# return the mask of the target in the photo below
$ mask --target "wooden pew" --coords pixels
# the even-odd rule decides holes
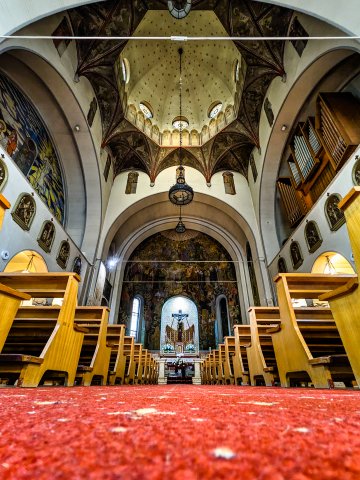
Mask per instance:
[[[212,372],[212,376],[214,383],[215,384],[220,385],[224,384],[225,379],[224,378],[223,365],[221,359],[220,351],[221,350],[217,349],[210,352],[212,353],[211,358]]]
[[[202,384],[211,384],[211,374],[210,357],[210,353],[208,353],[204,359],[201,365],[201,372]]]
[[[125,379],[126,357],[124,351],[124,340],[125,336],[126,326],[121,324],[109,324],[107,328],[107,341],[111,348],[111,352],[108,376],[108,381],[109,385],[121,384],[125,383]]]
[[[134,337],[130,336],[124,336],[124,345],[125,367],[125,372],[124,383],[132,385],[135,384],[136,377],[136,373],[135,350],[135,344]]]
[[[235,383],[234,374],[234,363],[238,360],[236,355],[235,344],[235,337],[231,336],[224,337],[225,353],[225,365],[224,363],[225,383],[233,385]]]
[[[228,363],[226,360],[226,353],[225,344],[223,343],[218,345],[219,355],[219,366],[220,370],[222,373],[222,384],[230,384],[230,373],[228,367]]]
[[[84,335],[87,330],[77,326],[73,319],[66,324],[61,318],[61,307],[57,306],[47,307],[19,307],[0,356],[0,375],[13,382],[17,380],[17,386],[28,387],[36,387],[44,377],[63,381],[65,385],[73,385]]]
[[[358,385],[360,388],[360,298],[359,279],[356,277],[351,279],[344,285],[339,287],[331,292],[327,292],[320,295],[320,300],[325,300],[329,302],[333,315],[356,379]],[[351,191],[340,201],[339,206],[344,212],[346,220],[346,224],[357,271],[360,272],[360,246],[359,242],[360,234],[360,187],[353,187]]]
[[[22,301],[31,299],[30,295],[18,291],[5,285],[0,284],[0,352],[1,352],[18,309]]]
[[[11,207],[11,205],[5,197],[1,194],[0,195],[0,231],[2,228],[2,226],[5,214],[5,211]]]
[[[138,343],[134,343],[134,355],[135,369],[135,373],[134,384],[142,384],[143,374],[143,368],[142,357],[143,359],[142,352],[142,344]]]
[[[282,386],[291,386],[290,378],[304,378],[305,371],[316,388],[328,388],[333,386],[334,379],[347,381],[352,375],[350,366],[347,362],[343,345],[330,309],[321,307],[294,308],[291,301],[292,298],[319,298],[322,294],[344,286],[348,282],[357,277],[353,275],[289,274],[279,274],[275,279],[277,287],[281,321],[281,327],[277,333],[273,332],[273,342]]]
[[[107,329],[108,325],[109,309],[105,307],[77,307],[75,314],[75,323],[79,326],[87,329],[87,333],[85,333],[76,374],[76,379],[82,386],[90,386],[95,378],[102,386],[107,383],[108,374],[111,352],[111,347],[107,343]]]
[[[143,348],[142,353],[142,362],[143,366],[142,383],[145,384],[150,384],[151,366],[152,354],[146,349]]]
[[[150,380],[150,384],[157,384],[158,382],[159,368],[159,364],[154,356],[151,353],[151,369]]]
[[[249,311],[251,342],[247,349],[248,360],[250,373],[251,385],[255,385],[264,382],[266,386],[274,386],[279,380],[273,344],[271,335],[268,330],[280,324],[280,317],[279,308],[275,307],[250,307]]]
[[[55,307],[28,307],[36,308],[39,321],[45,323],[48,314],[50,322],[56,314],[56,326],[41,352],[37,360],[34,355],[18,355],[11,358],[8,347],[0,356],[2,371],[9,370],[12,360],[16,359],[15,371],[19,373],[18,386],[33,387],[38,385],[46,371],[62,371],[65,377],[65,384],[71,386],[74,382],[77,364],[85,331],[74,324],[75,311],[77,304],[77,296],[80,277],[74,273],[44,273],[40,274],[8,273],[0,272],[0,283],[8,287],[29,295],[33,298],[63,298],[63,306],[50,310]],[[63,351],[68,352],[67,358],[64,357]],[[35,311],[29,315],[34,315]]]
[[[235,351],[235,356],[233,361],[234,369],[234,380],[236,385],[249,385],[249,369],[248,358],[246,349],[250,344],[251,340],[250,327],[249,325],[234,325]]]

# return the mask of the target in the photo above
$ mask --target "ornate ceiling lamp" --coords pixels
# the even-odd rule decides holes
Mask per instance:
[[[179,153],[179,166],[176,171],[176,184],[171,187],[169,191],[169,200],[175,205],[180,207],[180,212],[179,221],[175,229],[177,233],[184,233],[186,229],[182,221],[181,212],[181,207],[189,204],[193,200],[194,194],[193,189],[185,182],[185,170],[182,164],[182,132],[184,127],[184,123],[183,119],[185,119],[182,114],[182,59],[183,49],[180,47],[178,51],[179,55],[179,70],[180,74],[179,89],[179,97],[180,115],[176,118],[181,120],[178,121],[180,142]]]

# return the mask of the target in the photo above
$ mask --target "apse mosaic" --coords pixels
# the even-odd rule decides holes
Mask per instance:
[[[65,216],[64,189],[64,183],[61,171],[60,163],[53,144],[41,119],[33,106],[27,98],[4,74],[0,72],[0,144],[8,153],[53,214],[63,224]]]
[[[125,270],[119,317],[119,322],[128,324],[131,313],[132,301],[136,295],[140,295],[144,301],[145,347],[154,350],[158,350],[161,342],[161,321],[162,309],[165,303],[169,298],[180,295],[186,297],[195,302],[198,311],[199,327],[199,346],[200,350],[215,348],[216,299],[220,295],[225,295],[228,303],[230,327],[237,323],[241,323],[239,302],[235,268],[230,256],[221,244],[205,234],[188,230],[184,241],[181,237],[172,235],[172,231],[159,233],[147,239],[139,245],[130,258]]]

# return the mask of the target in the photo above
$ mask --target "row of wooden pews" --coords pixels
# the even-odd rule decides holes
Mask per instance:
[[[133,337],[125,336],[125,326],[108,324],[109,310],[105,307],[80,307],[76,304],[80,277],[74,273],[24,274],[18,273],[0,273],[0,376],[2,384],[14,384],[25,387],[35,387],[41,384],[88,385],[95,384],[148,384],[157,382],[158,365],[153,355],[140,344],[136,344]],[[33,298],[62,299],[62,306],[21,306],[21,302]]]
[[[249,310],[249,325],[238,325],[234,327],[234,337],[227,337],[224,342],[225,348],[219,346],[220,355],[213,351],[202,361],[202,383],[219,383],[250,384],[280,385],[286,387],[293,385],[310,384],[317,388],[330,388],[337,384],[349,387],[360,387],[360,292],[358,275],[337,275],[288,273],[277,275],[274,280],[277,290],[279,307],[254,307]],[[354,187],[338,205],[343,209],[357,271],[360,270],[360,187]],[[309,305],[315,300],[328,303],[329,307],[318,306],[294,307],[293,299],[305,299]]]
[[[280,274],[275,279],[278,290],[279,307],[253,307],[249,309],[250,325],[234,325],[234,337],[225,337],[224,343],[207,355],[202,364],[202,382],[206,384],[222,384],[265,385],[269,386],[280,385],[285,387],[301,385],[312,385],[316,388],[333,388],[336,382],[349,387],[355,386],[357,379],[345,346],[346,342],[341,335],[331,309],[326,307],[293,307],[292,298],[314,299],[329,296],[329,292],[338,291],[353,282],[354,276],[340,275]]]

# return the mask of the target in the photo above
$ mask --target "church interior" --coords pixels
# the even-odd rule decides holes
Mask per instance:
[[[357,0],[306,2],[287,0],[0,0],[0,327],[0,477],[5,479],[42,479],[199,480],[314,480],[355,479],[360,477],[359,409],[360,365],[360,165],[360,17]]]

